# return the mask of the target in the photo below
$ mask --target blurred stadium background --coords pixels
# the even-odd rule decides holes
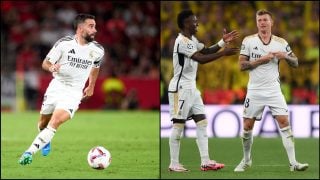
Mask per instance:
[[[97,82],[94,96],[86,102],[81,104],[80,109],[159,109],[159,74],[160,50],[159,41],[160,37],[159,28],[159,12],[160,2],[138,2],[80,1],[38,1],[34,2],[22,1],[1,1],[1,111],[10,111],[39,110],[44,93],[51,78],[51,74],[41,69],[41,63],[55,42],[63,36],[76,34],[72,27],[73,18],[79,13],[88,13],[96,16],[97,32],[95,40],[104,46],[106,53]]]

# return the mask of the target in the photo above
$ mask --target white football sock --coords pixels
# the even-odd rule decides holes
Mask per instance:
[[[32,152],[30,153],[34,154],[41,149],[49,142],[50,142],[54,135],[56,131],[56,130],[49,126],[46,127],[48,128],[43,129],[37,136],[34,140],[31,145],[26,151],[27,152]]]
[[[251,150],[253,142],[252,130],[246,131],[247,130],[243,130],[243,135],[242,140],[243,148],[244,158],[247,163],[250,160],[251,156]]]
[[[282,141],[287,153],[290,164],[296,164],[295,152],[294,145],[294,138],[292,133],[291,128],[292,127],[288,126],[281,129],[280,128],[280,132],[282,139]]]
[[[184,124],[180,123],[174,123],[172,129],[171,134],[169,140],[170,151],[170,155],[171,161],[170,166],[174,166],[179,164],[179,157],[180,145],[180,141],[184,127]]]
[[[208,144],[207,127],[207,120],[205,119],[196,123],[196,131],[197,137],[196,141],[199,151],[201,159],[201,165],[208,164],[209,160],[210,160],[209,155],[208,148]]]

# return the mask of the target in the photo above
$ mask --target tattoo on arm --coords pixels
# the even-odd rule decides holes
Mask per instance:
[[[285,59],[288,64],[292,67],[298,67],[298,58],[294,55],[296,54],[292,53],[288,55]]]
[[[240,70],[243,71],[253,69],[253,67],[249,60],[249,57],[248,56],[240,55],[239,58],[239,62]]]
[[[240,63],[240,67],[241,71],[249,70],[253,68],[249,61],[241,61]]]

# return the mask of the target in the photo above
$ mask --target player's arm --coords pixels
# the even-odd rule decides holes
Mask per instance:
[[[202,54],[201,52],[197,52],[192,55],[191,58],[196,61],[200,63],[200,64],[204,64],[209,62],[214,61],[223,56],[228,56],[236,54],[239,50],[239,48],[225,48],[221,51],[216,53],[208,54]]]
[[[213,45],[208,48],[203,48],[200,52],[200,53],[205,54],[210,54],[215,53],[222,48],[217,44],[215,44]]]
[[[208,48],[203,48],[200,52],[203,54],[209,54],[216,53],[218,51],[227,44],[232,41],[238,38],[239,37],[239,33],[235,30],[234,30],[231,32],[227,33],[226,29],[224,29],[223,36],[221,40],[216,44],[213,45]]]
[[[285,59],[288,64],[292,67],[296,67],[295,68],[299,66],[298,61],[298,59],[294,53],[293,52],[289,54],[288,54]]]
[[[273,54],[279,59],[285,59],[288,64],[292,67],[296,67],[294,68],[298,67],[298,59],[294,53],[292,52],[288,54],[285,52],[274,52]]]
[[[58,64],[52,64],[47,57],[43,62],[42,64],[42,68],[47,71],[52,72],[57,72],[59,71],[60,65]]]
[[[249,61],[249,57],[244,55],[240,55],[239,58],[239,62],[240,70],[243,71],[247,70],[251,70],[263,64],[266,64],[275,56],[271,53],[268,54],[259,58],[254,61]]]
[[[93,67],[91,70],[90,74],[89,75],[89,80],[88,85],[84,90],[84,95],[83,99],[85,99],[92,96],[94,91],[95,84],[99,73],[100,68]]]

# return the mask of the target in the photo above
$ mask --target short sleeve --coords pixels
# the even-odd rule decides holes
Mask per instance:
[[[100,52],[96,52],[94,51],[93,55],[94,53],[93,58],[94,58],[93,65],[94,68],[99,68],[103,60],[104,56],[104,50]]]
[[[190,58],[194,53],[198,51],[198,47],[197,44],[192,41],[188,40],[190,41],[180,41],[177,51],[179,53],[181,53],[185,55]]]
[[[47,55],[46,58],[47,59],[53,64],[55,64],[60,58],[62,54],[62,50],[61,49],[62,43],[58,43],[58,41],[52,48]]]
[[[287,54],[291,54],[292,52],[290,45],[286,42],[288,41],[283,40],[285,41],[284,45],[285,51]]]
[[[202,43],[197,43],[197,50],[200,51],[206,46]]]
[[[242,42],[241,48],[240,51],[240,55],[248,56],[249,58],[250,55],[250,51],[249,53],[250,48],[249,47],[249,43],[247,38],[245,38]]]

